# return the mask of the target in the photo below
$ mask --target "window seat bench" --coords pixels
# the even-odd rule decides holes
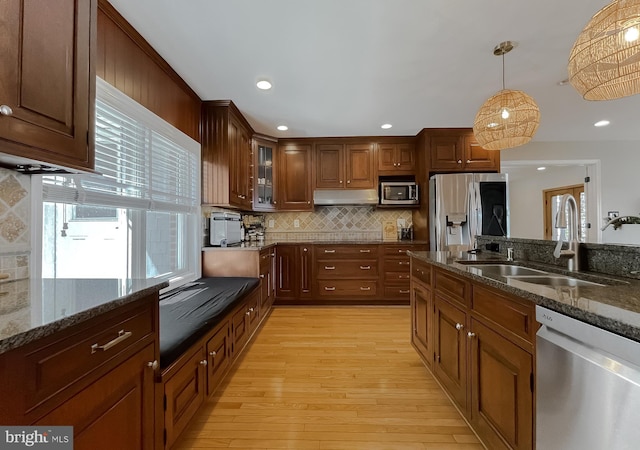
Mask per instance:
[[[270,311],[271,304],[261,302],[261,279],[245,277],[211,277],[202,278],[160,296],[159,319],[160,375],[156,380],[159,392],[156,398],[161,399],[163,406],[156,417],[156,422],[165,424],[156,428],[156,440],[164,443],[163,449],[170,449],[180,434],[186,427],[205,399],[212,395],[226,373]]]

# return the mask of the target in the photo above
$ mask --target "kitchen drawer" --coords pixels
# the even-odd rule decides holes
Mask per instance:
[[[528,305],[509,298],[494,291],[490,290],[474,285],[472,299],[472,311],[480,315],[484,318],[500,326],[510,333],[522,339],[532,345],[535,335],[535,306],[532,304]]]
[[[378,278],[378,260],[364,259],[359,260],[319,260],[316,264],[316,273],[317,279],[327,279],[331,280],[338,279],[347,279]]]
[[[339,259],[346,258],[365,258],[369,257],[374,258],[378,257],[378,245],[368,245],[364,244],[360,245],[345,245],[341,244],[335,245],[323,245],[315,245],[315,254],[317,260],[324,259],[330,259],[335,258]]]
[[[94,323],[89,329],[85,327],[78,332],[39,347],[25,354],[25,401],[28,409],[41,403],[93,372],[146,339],[153,339],[155,332],[155,317],[152,305],[147,305]]]
[[[405,272],[393,272],[385,270],[384,279],[385,283],[401,283],[406,282],[407,287],[409,285],[410,277],[410,273],[408,270]]]
[[[404,299],[409,300],[410,296],[410,290],[408,282],[406,286],[396,285],[386,285],[384,288],[384,298]]]
[[[444,270],[434,269],[434,284],[436,292],[440,293],[451,300],[457,301],[466,306],[469,306],[470,283],[467,281],[454,275],[450,272]]]
[[[432,272],[431,265],[422,262],[414,258],[411,261],[411,274],[414,278],[427,285],[431,285],[431,276]]]
[[[398,256],[407,256],[407,251],[413,248],[409,245],[391,245],[387,244],[383,246],[383,253],[385,257]]]
[[[333,281],[327,280],[317,281],[318,289],[318,296],[325,298],[364,297],[368,298],[377,296],[377,281],[373,280],[337,280]]]
[[[393,271],[396,272],[405,272],[408,276],[410,272],[410,257],[396,257],[394,258],[385,258],[384,263],[384,268],[385,272]]]

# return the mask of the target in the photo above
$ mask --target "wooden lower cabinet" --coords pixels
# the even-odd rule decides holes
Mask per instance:
[[[467,338],[464,332],[466,320],[466,313],[443,298],[436,293],[434,301],[434,358],[433,371],[455,401],[462,411],[467,411]]]
[[[164,405],[165,409],[164,426],[164,433],[165,448],[170,448],[189,422],[205,399],[206,381],[206,367],[207,361],[202,347],[196,347],[181,358],[182,365],[164,384]]]
[[[412,258],[411,286],[412,316],[412,344],[428,365],[428,355],[433,355],[432,372],[466,418],[487,447],[493,450],[530,450],[534,448],[534,424],[535,410],[534,399],[535,309],[532,303],[454,273]]]
[[[154,450],[154,369],[147,364],[154,359],[154,347],[152,343],[138,352],[80,392],[37,421],[35,425],[56,426],[74,424],[74,450],[110,450],[114,449],[129,450]]]
[[[432,329],[432,325],[433,304],[431,294],[431,290],[418,283],[413,282],[411,288],[411,298],[412,330],[411,341],[413,346],[428,366],[431,367],[433,360]]]
[[[480,434],[491,449],[533,449],[533,356],[479,321],[472,319],[471,324],[470,354],[471,382],[471,421],[474,428]]]
[[[302,300],[308,300],[312,298],[313,275],[313,258],[314,250],[312,245],[302,244],[278,244],[276,248],[275,255],[276,260],[275,265],[275,297],[280,303],[295,302]]]

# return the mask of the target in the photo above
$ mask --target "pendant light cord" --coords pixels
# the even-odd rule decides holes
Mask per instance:
[[[502,89],[505,90],[505,53],[503,50],[502,57]]]

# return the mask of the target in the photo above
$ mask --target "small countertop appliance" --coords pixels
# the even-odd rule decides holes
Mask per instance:
[[[241,230],[242,222],[240,213],[224,212],[213,212],[210,217],[210,244],[213,246],[225,246],[241,242]]]

